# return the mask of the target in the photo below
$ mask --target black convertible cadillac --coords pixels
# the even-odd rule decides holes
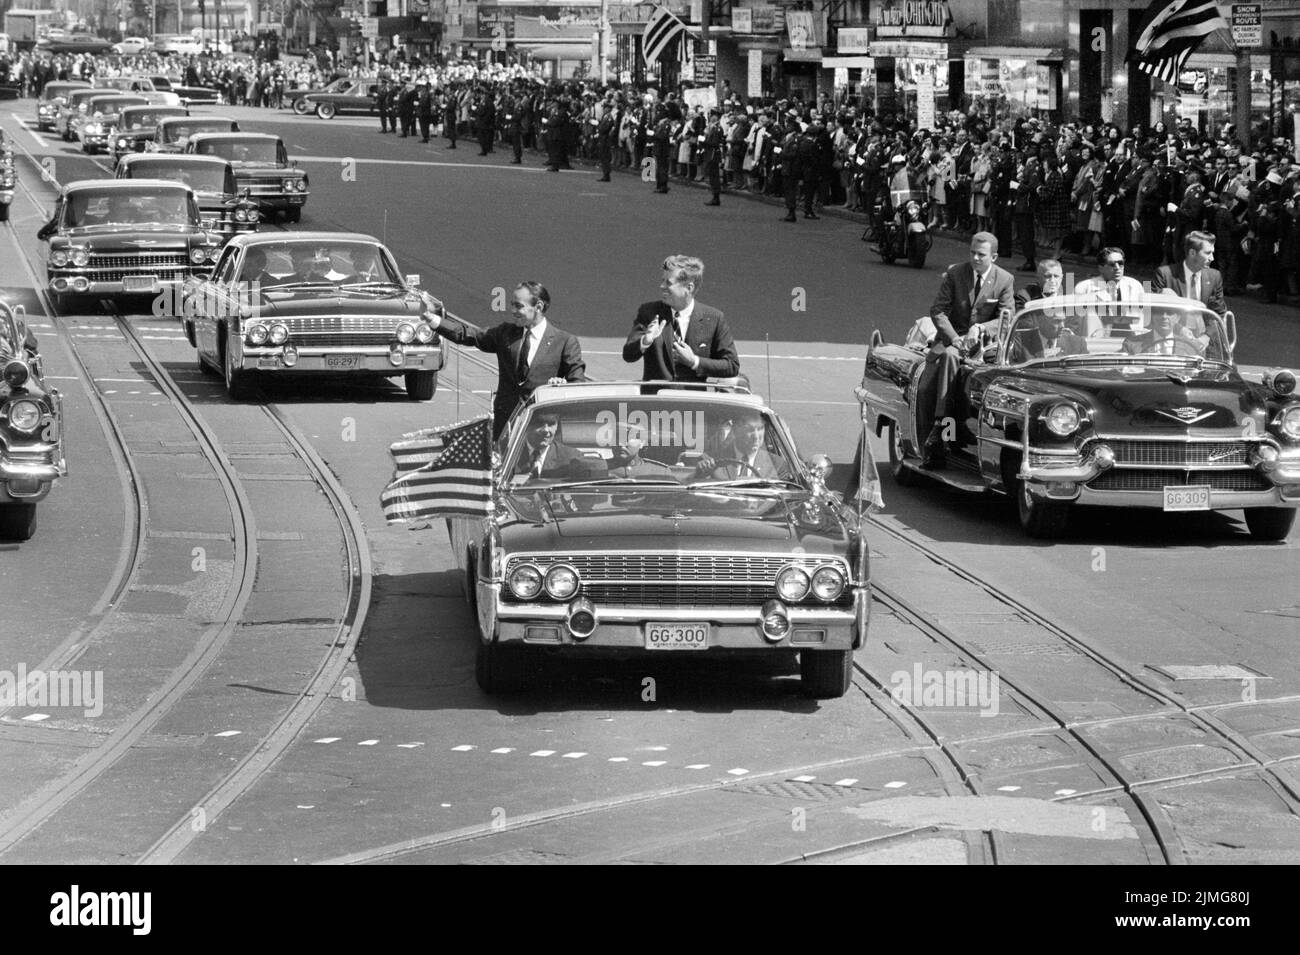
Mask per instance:
[[[37,504],[47,496],[56,481],[67,474],[63,445],[62,400],[59,391],[46,385],[35,337],[28,330],[23,310],[0,301],[0,540],[28,540],[34,535],[37,521]]]
[[[856,513],[825,486],[830,463],[821,455],[801,462],[786,424],[758,397],[739,387],[635,382],[543,386],[513,418],[498,444],[492,487],[495,515],[486,519],[456,518],[449,521],[453,544],[479,624],[477,679],[484,692],[512,692],[527,685],[537,653],[583,658],[693,653],[712,657],[748,654],[798,656],[802,692],[816,698],[840,697],[851,684],[853,651],[866,640],[869,614],[868,557]]]
[[[1083,295],[1036,300],[996,331],[995,340],[966,363],[959,377],[956,408],[945,423],[946,455],[943,465],[923,469],[914,402],[927,354],[923,335],[906,345],[887,345],[874,333],[859,394],[875,434],[888,437],[890,468],[899,484],[914,484],[924,475],[962,489],[1006,494],[1015,501],[1020,522],[1030,536],[1049,538],[1061,534],[1074,505],[1142,507],[1174,512],[1243,509],[1247,527],[1257,540],[1283,540],[1290,532],[1300,500],[1300,401],[1293,372],[1275,369],[1256,382],[1246,380],[1234,364],[1235,322],[1230,312],[1224,320],[1193,300],[1151,294],[1138,301],[1111,305]]]

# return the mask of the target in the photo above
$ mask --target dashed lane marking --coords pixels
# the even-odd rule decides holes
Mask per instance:
[[[497,748],[490,751],[493,754],[508,754],[514,752],[514,748],[508,747],[500,747],[502,748]]]
[[[338,741],[342,738],[336,737],[326,737],[314,740],[315,743],[320,744],[330,744]]]
[[[409,748],[407,749],[417,748],[425,744],[422,742],[413,742],[407,743],[397,744],[398,748]]]
[[[1018,792],[1021,788],[1020,786],[1010,785],[998,787],[998,792]]]
[[[727,774],[735,776],[741,776],[749,774],[749,770],[742,768],[732,768],[734,769],[727,770]]]
[[[577,759],[582,758],[588,755],[587,753],[583,752],[572,752],[570,753],[563,754],[562,758],[567,759]]]
[[[627,762],[630,760],[626,757],[611,757],[606,761],[613,763],[620,763]]]
[[[38,131],[29,126],[28,122],[15,113],[11,113],[12,118],[19,123],[22,128],[29,133],[39,146],[43,148],[49,148],[49,143],[40,135]]]
[[[809,782],[814,781],[817,777],[810,775],[802,775],[793,777],[792,781],[799,782]]]
[[[374,746],[379,743],[379,739],[369,739],[367,740],[360,741],[356,744],[359,746]]]
[[[454,752],[468,752],[473,750],[477,747],[467,744],[463,744],[450,748]]]
[[[700,770],[708,768],[712,764],[690,764],[685,767],[686,769],[691,770]]]
[[[839,780],[832,784],[832,785],[844,787],[850,787],[856,784],[859,780],[855,778],[848,778]]]
[[[50,714],[38,713],[34,713],[23,717],[22,720],[32,722],[40,722],[50,718]]]
[[[225,731],[214,734],[215,737],[222,738],[240,735],[242,731],[234,730],[227,730]]]
[[[528,755],[535,757],[548,757],[554,755],[556,751],[552,750],[539,750],[531,753]]]
[[[884,788],[891,789],[903,788],[908,784],[903,781],[892,781],[885,784]]]
[[[644,761],[641,765],[648,767],[657,767],[665,765],[667,761],[659,760],[652,761]]]

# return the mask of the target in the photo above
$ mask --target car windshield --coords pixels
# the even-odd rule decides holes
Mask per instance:
[[[504,472],[511,486],[571,486],[595,482],[687,485],[691,486],[764,485],[779,487],[793,482],[798,472],[791,450],[786,447],[768,412],[745,405],[697,400],[675,393],[593,398],[548,403],[529,409],[512,432]]]
[[[145,110],[143,111],[134,111],[122,117],[122,127],[127,130],[153,129],[162,117],[176,114],[170,111],[157,111]]]
[[[234,140],[218,139],[199,143],[195,149],[197,155],[214,155],[236,162],[253,162],[274,163],[278,162],[278,143],[274,140]]]
[[[999,345],[1002,363],[1096,361],[1129,362],[1150,357],[1174,359],[1197,359],[1229,363],[1231,359],[1228,334],[1223,320],[1213,312],[1191,301],[1149,294],[1134,302],[1101,302],[1087,296],[1064,296],[1030,302],[1017,316]]]
[[[312,241],[279,242],[253,245],[245,253],[240,272],[240,281],[266,288],[318,285],[334,286],[377,282],[400,285],[401,279],[380,245],[355,241]]]
[[[122,108],[132,105],[138,105],[142,102],[140,98],[136,97],[124,98],[98,100],[94,101],[92,109],[95,114],[109,115],[118,113]]]
[[[87,89],[84,85],[79,84],[71,85],[59,83],[53,83],[46,86],[42,91],[40,98],[40,102],[48,102],[56,99],[65,98],[72,91],[79,89]]]
[[[211,163],[179,163],[148,162],[131,164],[131,178],[163,179],[183,182],[197,192],[223,193],[227,191],[226,175],[228,167],[223,164]]]
[[[229,132],[232,128],[232,122],[227,120],[196,120],[191,122],[175,123],[168,123],[165,128],[165,136],[168,141],[174,142],[201,132]]]
[[[165,77],[157,76],[159,77],[152,77],[151,80],[155,89],[159,91],[170,91],[172,87],[171,81]]]
[[[114,224],[132,225],[136,227],[153,226],[166,226],[191,222],[186,193],[174,191],[160,192],[156,189],[142,190],[85,191],[73,193],[65,202],[64,225],[69,228],[75,228]]]

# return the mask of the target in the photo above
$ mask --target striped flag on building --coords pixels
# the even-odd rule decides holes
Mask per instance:
[[[1139,35],[1127,59],[1136,62],[1140,70],[1171,83],[1176,83],[1180,71],[1190,56],[1205,38],[1218,29],[1230,29],[1214,0],[1153,0],[1139,22]]]
[[[687,31],[686,24],[662,6],[657,6],[647,23],[642,39],[642,53],[647,66],[654,64],[660,57],[672,40]]]
[[[406,434],[389,448],[395,463],[395,476],[382,493],[381,500],[386,521],[395,523],[441,516],[483,516],[491,513],[491,417],[485,416],[470,421]]]

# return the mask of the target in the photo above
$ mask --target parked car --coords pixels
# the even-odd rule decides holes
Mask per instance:
[[[236,120],[220,116],[189,116],[185,117],[165,117],[159,120],[153,139],[146,145],[146,152],[179,153],[184,151],[191,136],[200,133],[215,133],[236,132],[240,129]]]
[[[298,222],[309,193],[308,174],[290,161],[282,139],[270,134],[241,132],[237,133],[197,133],[190,136],[184,152],[196,155],[214,155],[231,161],[241,190],[247,190],[258,203],[264,214],[282,213],[286,222]]]
[[[53,130],[69,91],[80,89],[91,89],[91,84],[81,81],[52,81],[44,86],[36,101],[36,126],[39,131]]]
[[[379,84],[375,81],[367,79],[355,79],[341,82],[337,89],[308,94],[301,99],[308,104],[308,110],[314,109],[317,116],[323,119],[332,119],[337,113],[361,113],[374,114],[377,109],[377,99]]]
[[[234,171],[229,161],[216,157],[179,154],[134,154],[123,157],[117,168],[116,175],[118,179],[159,179],[180,182],[191,188],[197,196],[204,230],[219,233],[228,241],[233,235],[257,231],[260,215],[256,202],[238,190]]]
[[[197,347],[199,363],[223,375],[229,395],[235,399],[246,398],[260,376],[322,373],[369,377],[403,377],[409,398],[420,400],[432,399],[445,358],[440,337],[428,319],[441,305],[418,289],[418,277],[401,275],[391,252],[372,236],[348,233],[300,232],[235,236],[227,246],[209,280],[191,283],[186,293],[183,323],[187,337]]]
[[[80,54],[96,55],[111,51],[113,44],[109,41],[90,34],[74,34],[59,37],[51,34],[36,43],[35,50],[40,55],[69,54],[73,55]]]
[[[197,56],[203,52],[203,45],[199,40],[190,35],[163,35],[155,37],[155,48],[157,52],[168,55],[185,56]]]
[[[154,46],[152,41],[146,38],[138,37],[126,37],[121,41],[113,45],[113,51],[120,55],[127,56],[133,56],[152,51]]]
[[[1234,364],[1235,322],[1231,312],[1223,319],[1193,300],[1151,294],[1116,306],[1088,296],[1066,296],[1029,302],[978,361],[969,361],[958,380],[963,411],[952,420],[945,465],[924,470],[915,401],[927,351],[921,336],[906,346],[884,344],[878,332],[873,335],[860,392],[874,433],[888,437],[891,470],[899,483],[914,484],[924,475],[961,489],[1005,495],[1015,502],[1020,522],[1030,537],[1058,537],[1076,505],[1153,508],[1171,512],[1244,509],[1245,523],[1256,539],[1281,540],[1290,532],[1300,500],[1300,406],[1292,371],[1276,371],[1259,382],[1246,381]]]
[[[449,519],[454,550],[478,624],[477,681],[487,693],[512,692],[526,687],[538,653],[576,660],[692,652],[711,657],[775,655],[799,662],[802,693],[815,698],[841,697],[851,684],[853,651],[867,639],[870,606],[868,551],[857,516],[827,484],[830,462],[821,454],[803,462],[787,425],[761,398],[740,387],[669,383],[657,387],[638,382],[543,386],[512,418],[497,444],[492,476],[493,516]]]
[[[147,104],[124,107],[119,114],[111,145],[111,150],[115,165],[124,155],[144,152],[154,139],[158,124],[163,118],[188,117],[188,110],[181,106],[157,106]]]
[[[37,341],[28,328],[23,309],[0,301],[0,540],[28,540],[34,535],[37,525],[37,504],[47,496],[57,480],[67,474],[63,443],[63,412],[61,394],[45,382]]]
[[[39,240],[48,241],[47,284],[59,310],[67,313],[84,298],[150,294],[173,288],[177,296],[187,280],[208,275],[224,244],[221,235],[203,229],[197,199],[192,189],[180,183],[157,180],[103,180],[69,182],[60,192],[52,218],[37,234]]]
[[[79,140],[84,153],[107,152],[113,140],[120,113],[125,107],[148,105],[141,96],[112,93],[88,98],[86,112],[73,117],[74,137]]]

